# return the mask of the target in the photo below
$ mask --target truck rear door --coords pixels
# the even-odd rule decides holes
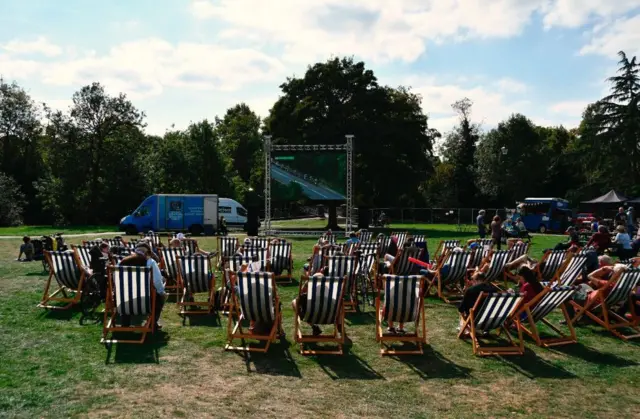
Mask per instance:
[[[214,196],[215,197],[204,197],[204,226],[206,231],[211,228],[216,231],[218,227],[218,197]]]

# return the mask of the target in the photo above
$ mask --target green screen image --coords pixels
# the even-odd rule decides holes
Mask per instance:
[[[346,155],[342,152],[297,152],[284,151],[271,153],[271,169],[272,191],[273,197],[278,200],[296,200],[339,201],[346,200]]]

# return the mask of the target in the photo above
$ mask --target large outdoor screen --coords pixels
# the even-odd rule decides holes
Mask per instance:
[[[337,201],[346,200],[346,156],[344,152],[314,152],[310,151],[300,152],[277,151],[271,153],[271,167],[272,193],[273,199],[280,201],[297,201],[301,200],[324,201]]]

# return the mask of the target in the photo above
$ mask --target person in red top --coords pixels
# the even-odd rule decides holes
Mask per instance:
[[[597,232],[591,237],[586,246],[593,246],[596,248],[596,252],[600,255],[607,249],[611,246],[611,237],[607,227],[603,225],[600,225]]]
[[[530,302],[534,298],[541,292],[542,292],[544,287],[542,285],[539,281],[535,272],[528,265],[520,266],[518,273],[522,279],[519,290],[520,294],[524,299],[523,304]]]

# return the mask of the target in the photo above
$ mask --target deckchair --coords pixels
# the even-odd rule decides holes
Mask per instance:
[[[369,292],[373,292],[378,288],[376,283],[378,264],[378,255],[375,253],[361,253],[358,259],[358,262],[356,270],[356,277],[360,282],[361,293],[364,301],[366,299],[369,304],[373,306],[373,302],[369,297]]]
[[[361,252],[361,254],[367,254],[374,253],[379,256],[379,244],[375,242],[361,242],[357,250]]]
[[[515,316],[515,320],[518,328],[534,339],[537,345],[546,347],[563,345],[577,342],[576,334],[566,307],[566,304],[571,298],[579,287],[565,286],[546,286],[539,294],[521,308]],[[566,321],[569,334],[567,335],[550,322],[544,318],[556,309],[560,308]],[[542,338],[536,324],[537,322],[541,322],[561,336],[556,337]],[[529,329],[523,324],[528,321]]]
[[[508,262],[510,262],[526,254],[528,254],[529,250],[530,244],[525,242],[519,243],[517,242],[507,249],[511,251],[511,256]]]
[[[397,237],[398,240],[397,243],[398,248],[402,248],[403,247],[408,235],[408,232],[392,232],[391,235],[391,237]]]
[[[291,283],[292,281],[293,264],[292,251],[292,244],[287,242],[280,241],[276,244],[272,244],[269,251],[270,255],[267,269],[274,273],[274,277],[276,281],[281,280],[286,280],[283,282]],[[283,274],[286,269],[287,274]]]
[[[133,251],[136,247],[140,240],[136,239],[132,239],[127,241],[126,246],[129,249]]]
[[[193,239],[184,239],[181,241],[181,245],[186,255],[190,255],[198,253],[200,251],[197,240]]]
[[[457,252],[447,251],[447,252],[436,269],[436,274],[434,280],[437,285],[437,293],[439,298],[448,303],[451,297],[458,298],[463,294],[464,281],[466,278],[470,263],[473,257],[473,251],[467,251]],[[449,271],[445,274],[442,273],[442,268],[445,264],[449,264]]]
[[[120,343],[132,343],[143,344],[147,334],[155,332],[155,321],[156,291],[153,285],[153,273],[151,267],[123,266],[107,266],[108,283],[104,314],[103,331],[101,342],[105,344]],[[141,326],[127,326],[117,325],[116,321],[118,316],[144,316],[144,320]],[[142,333],[140,340],[122,340],[113,338],[113,332],[138,332]]]
[[[91,257],[90,252],[92,248],[84,245],[80,246],[76,246],[72,245],[72,248],[78,256],[79,261],[82,268],[86,271],[90,268]]]
[[[383,236],[378,238],[376,242],[378,243],[379,247],[379,253],[382,257],[383,256],[388,252],[391,242],[391,237]]]
[[[344,293],[347,300],[344,304],[345,310],[347,312],[355,312],[357,307],[356,282],[356,270],[358,262],[358,258],[355,256],[340,256],[335,255],[331,256],[325,256],[325,261],[324,265],[327,269],[327,276],[332,277],[344,277],[346,280]]]
[[[473,254],[468,268],[476,268],[481,266],[483,262],[487,259],[492,249],[482,246],[484,247],[477,247],[473,250]]]
[[[576,255],[569,260],[564,266],[563,269],[559,270],[554,277],[551,282],[557,285],[567,286],[571,286],[575,283],[579,276],[583,274],[586,264],[587,260],[587,256],[583,255]]]
[[[471,243],[476,243],[478,247],[482,247],[483,248],[487,246],[489,246],[489,248],[492,248],[494,243],[493,244],[493,239],[480,238],[476,239],[468,240],[467,245],[473,244]]]
[[[352,243],[344,243],[342,246],[342,252],[346,255],[353,255],[356,250],[358,249],[359,245],[360,244],[356,243],[350,242]]]
[[[336,236],[332,234],[330,235],[325,234],[321,235],[320,239],[325,240],[330,244],[335,244],[336,242]]]
[[[151,231],[148,233],[142,233],[140,234],[141,238],[149,237],[151,240],[152,246],[155,248],[161,247],[162,243],[160,235],[155,232]]]
[[[409,247],[400,249],[397,255],[394,259],[390,267],[390,273],[394,275],[410,275],[415,268],[415,266],[413,263],[409,261],[409,257],[410,258],[420,259],[423,249],[415,247]]]
[[[597,293],[597,296],[583,306],[574,301],[570,302],[577,310],[571,322],[574,323],[584,314],[605,328],[617,337],[626,341],[631,339],[640,337],[640,318],[637,313],[631,296],[634,289],[640,282],[640,268],[626,268],[618,272],[610,279],[606,287],[593,291]],[[618,304],[630,304],[630,311],[633,319],[630,321],[614,312],[612,308]],[[635,333],[626,335],[617,330],[623,328],[632,329]],[[600,310],[599,314],[595,314],[598,307]],[[610,291],[607,296],[608,289]]]
[[[160,252],[161,260],[160,268],[166,272],[167,276],[167,282],[165,286],[165,289],[168,294],[172,294],[179,295],[180,291],[180,288],[178,284],[178,275],[177,258],[185,255],[183,248],[177,248],[163,247]]]
[[[110,247],[126,247],[124,241],[123,242],[122,238],[114,238],[112,239],[103,239],[102,241],[107,243]]]
[[[82,291],[86,277],[77,253],[66,251],[45,251],[44,254],[49,266],[49,276],[46,283],[42,299],[38,306],[39,308],[65,310],[80,302]],[[49,294],[52,278],[55,278],[58,288],[55,292]],[[50,305],[51,302],[56,302],[67,303],[63,306]],[[74,294],[73,297],[67,297],[68,292]],[[61,293],[62,297],[56,296]]]
[[[254,258],[254,260],[261,260],[268,261],[268,249],[266,248],[254,246],[243,246],[243,255]]]
[[[380,355],[423,354],[423,346],[426,342],[426,332],[425,315],[423,299],[423,290],[425,283],[425,277],[418,275],[382,275],[382,285],[379,289],[376,301],[376,340],[381,344]],[[415,331],[403,334],[392,334],[383,332],[383,321],[398,323],[415,323]],[[419,347],[413,350],[398,350],[386,346],[386,342],[413,342]],[[384,289],[384,303],[382,294]]]
[[[280,303],[274,278],[271,273],[255,272],[239,272],[231,274],[231,302],[229,311],[227,332],[228,340],[225,350],[266,353],[271,343],[276,340],[277,335],[283,336],[281,321]],[[271,324],[270,333],[261,335],[243,331],[242,324],[243,320]],[[249,345],[239,346],[233,345],[236,339],[244,340],[253,339],[266,342],[264,349]]]
[[[425,243],[427,242],[426,237],[425,235],[412,235],[413,241],[414,239],[414,244],[421,243]]]
[[[83,241],[82,244],[84,246],[91,248],[95,246],[98,246],[103,243],[103,240],[101,239],[97,239],[95,240]]]
[[[178,286],[182,293],[182,298],[177,301],[181,315],[190,314],[207,314],[212,312],[215,304],[215,276],[212,271],[211,266],[211,257],[201,254],[194,254],[186,256],[180,256],[177,258],[178,272]],[[195,294],[200,294],[207,293],[207,301],[195,301]]]
[[[488,270],[485,272],[485,276],[486,280],[490,282],[495,283],[499,281],[505,282],[506,280],[505,269],[506,265],[511,258],[511,250],[497,250],[491,252],[490,257]]]
[[[522,355],[524,352],[524,346],[522,330],[518,327],[518,344],[515,343],[509,331],[508,326],[523,299],[518,293],[489,293],[483,292],[479,296],[469,314],[465,319],[461,314],[463,323],[457,338],[463,339],[470,337],[472,341],[474,355],[484,356],[489,355]],[[507,346],[492,346],[484,345],[479,338],[479,333],[485,335],[497,329],[499,336],[500,331],[504,331],[510,344]],[[468,327],[470,331],[469,335],[465,334]]]
[[[253,247],[263,248],[264,249],[268,249],[270,245],[270,239],[266,237],[260,237],[254,236],[252,237],[248,237],[250,240]]]
[[[443,255],[446,250],[450,250],[460,246],[460,240],[444,240],[439,243],[439,244],[434,254],[434,260],[438,260]]]
[[[361,242],[370,242],[372,239],[373,232],[364,230],[362,230],[358,233],[358,237],[360,241]]]
[[[222,269],[228,258],[235,254],[238,248],[238,239],[235,237],[223,236],[219,236],[217,241],[218,255],[218,266]]]
[[[542,258],[536,267],[536,271],[540,279],[547,282],[552,280],[556,274],[570,258],[570,254],[564,250],[549,250],[544,253]]]
[[[126,256],[119,254],[111,254],[109,257],[109,262],[115,266],[118,266]]]
[[[244,264],[251,264],[253,261],[253,257],[249,256],[241,255],[237,254],[228,258],[227,263],[228,261],[228,269],[233,272],[237,272],[241,270],[241,266]]]
[[[300,318],[301,307],[298,307],[298,313],[294,313],[294,333],[295,341],[300,344],[300,351],[301,355],[333,354],[342,355],[345,338],[344,311],[344,297],[346,277],[315,275],[300,283],[298,300],[299,304],[305,304],[304,317]],[[302,333],[301,326],[301,321],[314,325],[334,325],[332,334],[311,335]],[[337,349],[327,349],[311,350],[303,348],[305,343],[332,343],[337,345]],[[306,290],[306,302],[302,302],[300,298],[303,294]]]

